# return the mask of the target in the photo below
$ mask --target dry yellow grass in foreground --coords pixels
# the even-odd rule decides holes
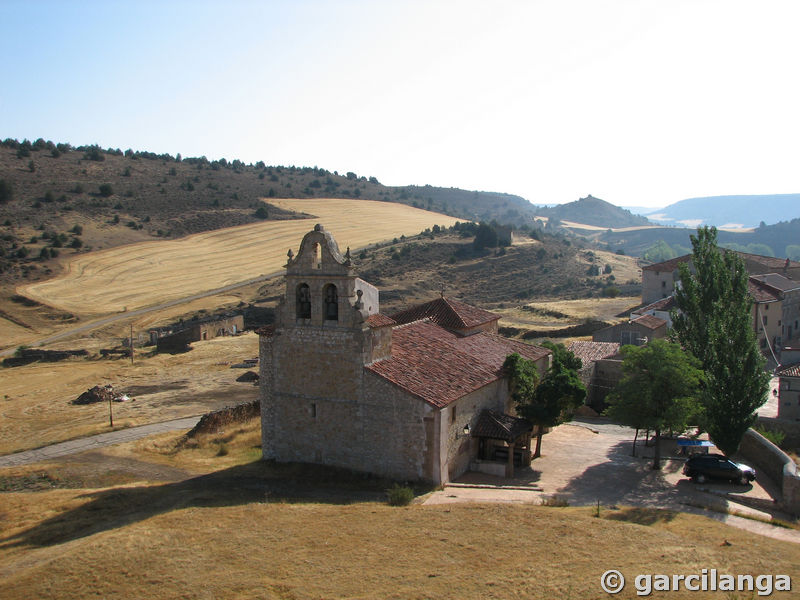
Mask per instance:
[[[191,352],[176,355],[162,354],[150,357],[140,356],[132,366],[128,360],[73,360],[56,363],[38,363],[3,370],[0,403],[0,455],[88,435],[108,431],[108,406],[102,403],[78,406],[69,403],[89,387],[110,383],[119,391],[132,390],[133,402],[115,403],[113,407],[115,426],[129,426],[162,421],[203,413],[213,409],[255,399],[258,391],[254,386],[235,382],[235,378],[244,372],[240,369],[231,369],[229,365],[258,355],[258,343],[256,334],[251,333],[236,337],[227,337],[195,343]]]
[[[85,488],[1,494],[4,526],[0,535],[0,586],[4,598],[294,598],[558,598],[565,599],[606,598],[598,583],[606,569],[620,569],[631,583],[637,573],[692,574],[704,568],[735,574],[789,574],[796,582],[800,574],[800,547],[734,529],[702,517],[645,509],[602,509],[598,519],[591,508],[555,508],[513,505],[453,505],[389,507],[378,500],[387,483],[320,467],[270,464],[257,460],[259,432],[257,420],[223,434],[210,434],[188,444],[174,433],[105,450],[106,459],[77,472],[76,462],[41,468],[56,479],[74,476]],[[167,483],[88,488],[93,467],[98,487],[113,479],[105,472],[121,462],[185,472],[185,477]],[[632,585],[618,598],[636,597]],[[688,598],[699,596],[680,592],[669,597]],[[0,471],[0,482],[8,480],[9,470]]]
[[[286,209],[316,215],[310,220],[271,221],[201,233],[178,240],[143,242],[77,256],[66,264],[66,273],[53,279],[21,287],[20,292],[38,301],[81,315],[105,314],[154,305],[244,281],[280,270],[285,263],[287,250],[292,247],[296,252],[303,235],[319,222],[335,235],[343,253],[347,246],[355,248],[405,235],[412,235],[436,224],[449,226],[456,222],[455,218],[395,203],[360,200],[332,199],[272,200],[274,204]]]
[[[617,597],[636,598],[632,580],[637,573],[698,574],[705,568],[733,574],[789,574],[796,583],[800,574],[800,547],[741,532],[702,517],[640,509],[604,511],[595,519],[591,509],[498,505],[413,506],[395,509],[372,501],[343,505],[320,502],[269,503],[237,490],[191,490],[171,483],[156,488],[133,487],[104,490],[5,494],[7,521],[0,539],[0,584],[5,598],[270,598],[503,598],[581,599],[606,597],[598,582],[606,569],[619,569],[629,580],[629,590]],[[685,592],[668,594],[677,598],[708,597]]]

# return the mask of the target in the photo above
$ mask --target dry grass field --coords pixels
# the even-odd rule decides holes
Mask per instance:
[[[615,323],[624,319],[616,316],[641,304],[641,297],[620,297],[614,298],[589,298],[573,300],[554,300],[529,303],[521,307],[516,307],[505,309],[497,309],[493,311],[502,315],[501,326],[517,327],[523,329],[533,329],[541,331],[552,330],[557,330],[580,324],[588,320],[595,320]]]
[[[269,221],[196,234],[177,240],[142,242],[76,256],[65,261],[63,274],[49,280],[19,287],[19,292],[40,302],[83,316],[114,313],[157,304],[244,281],[280,270],[285,263],[288,248],[296,250],[303,235],[319,222],[334,234],[343,253],[346,247],[356,248],[406,235],[412,235],[436,224],[449,226],[456,222],[455,218],[394,203],[360,200],[328,199],[292,200],[271,200],[279,207],[315,215],[314,220]]]
[[[129,392],[135,401],[113,404],[115,427],[132,426],[201,414],[214,409],[256,399],[257,387],[234,381],[244,370],[230,368],[230,364],[258,356],[258,343],[256,334],[250,333],[241,336],[220,338],[195,343],[193,351],[183,354],[138,355],[132,366],[128,359],[104,360],[72,359],[57,363],[36,363],[26,366],[3,369],[0,402],[0,455],[89,435],[109,431],[108,408],[107,404],[73,405],[69,403],[92,386],[110,384],[119,392]]]
[[[732,528],[703,517],[648,509],[602,507],[599,519],[592,508],[558,508],[527,505],[473,504],[389,507],[380,500],[386,482],[360,478],[321,468],[271,464],[253,460],[258,431],[251,424],[225,436],[211,436],[188,446],[167,435],[129,445],[125,457],[186,473],[188,478],[112,485],[100,474],[94,487],[77,473],[70,481],[67,470],[79,467],[50,468],[46,473],[59,489],[2,493],[3,528],[0,537],[0,587],[3,598],[257,598],[280,599],[333,598],[473,598],[591,599],[608,597],[599,587],[601,573],[618,568],[630,582],[620,598],[636,598],[633,580],[637,573],[692,574],[704,568],[735,574],[788,574],[796,581],[800,574],[800,547]],[[0,472],[0,481],[8,483],[23,473]],[[720,594],[727,599],[757,597],[749,594]],[[705,597],[684,592],[668,594],[676,598]],[[217,449],[225,442],[227,455]]]

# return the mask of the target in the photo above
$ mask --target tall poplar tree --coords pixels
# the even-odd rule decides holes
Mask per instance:
[[[759,351],[752,319],[753,300],[748,291],[748,273],[743,261],[734,251],[718,249],[716,228],[702,227],[691,238],[693,250],[691,268],[685,263],[679,265],[680,284],[675,293],[676,310],[673,315],[673,333],[682,346],[699,359],[706,376],[701,398],[705,409],[705,427],[716,446],[727,456],[735,455],[746,430],[756,422],[756,410],[765,402],[768,390],[769,376],[764,370],[765,360]]]

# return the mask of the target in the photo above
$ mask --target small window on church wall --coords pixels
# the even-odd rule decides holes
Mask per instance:
[[[312,418],[316,418],[317,414],[317,407],[315,403],[312,403],[310,409],[311,416]]]
[[[296,318],[301,319],[311,319],[311,307],[310,290],[308,284],[302,284],[298,286],[296,294]]]
[[[322,260],[321,246],[318,242],[314,246],[314,268],[321,269],[321,258]]]
[[[328,284],[324,290],[324,320],[338,320],[338,294],[336,286],[332,284]]]

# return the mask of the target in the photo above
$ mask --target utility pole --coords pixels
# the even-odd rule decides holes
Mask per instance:
[[[110,428],[113,429],[113,418],[112,403],[113,399],[112,398],[113,394],[109,394],[109,414]]]

